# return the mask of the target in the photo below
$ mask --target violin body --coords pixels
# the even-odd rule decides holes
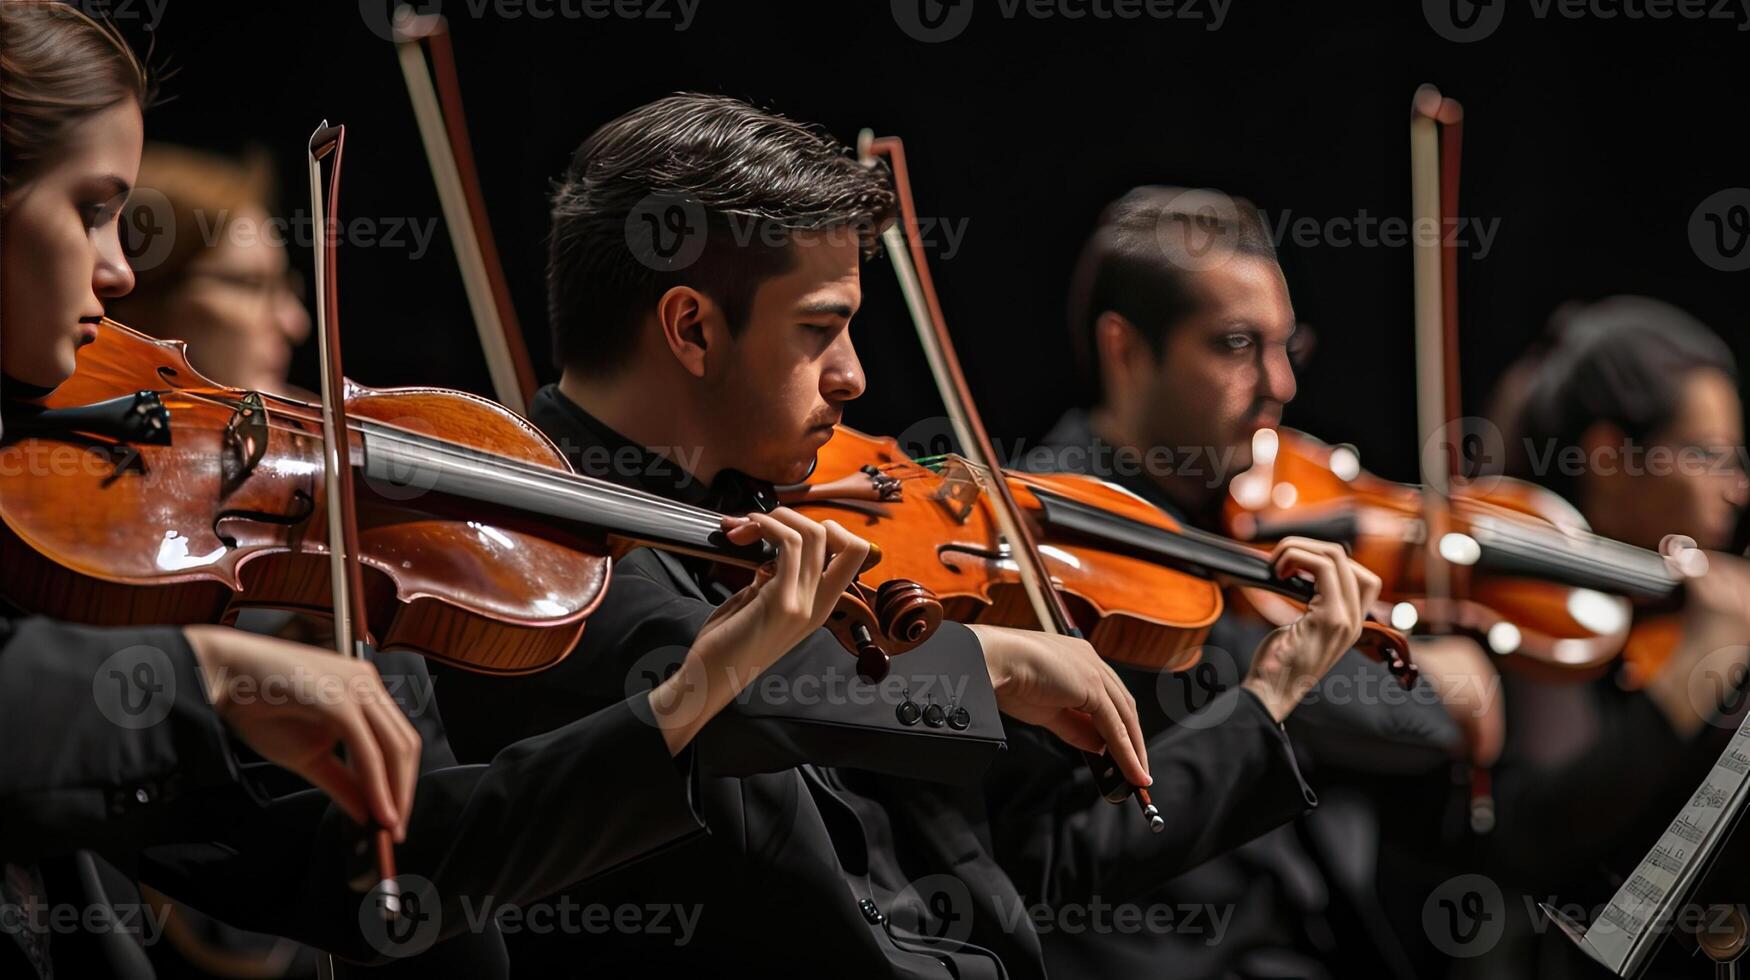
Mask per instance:
[[[1548,676],[1591,677],[1603,672],[1623,649],[1633,628],[1635,603],[1659,601],[1675,586],[1657,555],[1594,537],[1573,507],[1541,487],[1507,477],[1476,481],[1454,480],[1446,527],[1434,546],[1451,570],[1451,599],[1434,607],[1427,595],[1428,548],[1421,487],[1387,481],[1360,470],[1352,451],[1289,429],[1279,429],[1275,455],[1237,478],[1225,506],[1229,532],[1245,540],[1272,540],[1294,533],[1348,543],[1355,559],[1382,578],[1381,602],[1399,605],[1392,617],[1399,628],[1435,621],[1472,636],[1518,667]]]
[[[908,459],[894,439],[875,437],[841,426],[820,453],[810,485],[827,487],[872,465],[903,489],[887,499],[856,499],[847,494],[827,493],[791,504],[815,520],[832,519],[880,547],[884,560],[864,577],[875,583],[891,577],[917,581],[941,598],[948,619],[1036,629],[1038,622],[973,469],[952,463],[941,473]],[[1075,476],[1009,476],[1011,489],[1036,533],[1040,551],[1055,586],[1065,595],[1084,635],[1103,656],[1135,667],[1186,670],[1197,663],[1199,644],[1222,610],[1221,588],[1211,580],[1050,533],[1039,490],[1145,521],[1170,522],[1170,518],[1138,499],[1092,479]]]
[[[1077,627],[1101,655],[1114,662],[1150,670],[1187,670],[1199,663],[1203,640],[1224,609],[1224,587],[1209,572],[1227,562],[1250,566],[1254,574],[1267,574],[1267,556],[1235,544],[1198,551],[1199,534],[1136,495],[1087,475],[1004,473],[1054,587],[1063,596]],[[951,456],[939,471],[908,459],[893,439],[872,437],[842,426],[821,452],[807,491],[790,505],[818,520],[831,518],[880,547],[884,558],[871,577],[894,576],[915,581],[941,597],[950,619],[1033,628],[1039,621],[1003,543],[977,468]],[[1403,658],[1403,639],[1369,622],[1363,646],[1413,682],[1414,668]]]
[[[0,455],[0,597],[27,611],[93,624],[230,622],[250,606],[330,616],[332,605],[321,410],[310,403],[219,386],[191,368],[180,342],[157,341],[106,319],[96,342],[80,350],[77,373],[30,412],[9,418]],[[718,531],[719,515],[574,474],[562,452],[529,422],[483,397],[437,388],[373,389],[346,381],[347,459],[361,474],[355,485],[362,591],[376,649],[406,649],[477,672],[515,674],[544,670],[568,655],[608,585],[611,559],[643,544],[712,559],[730,575],[765,562],[770,549],[729,545]],[[927,641],[942,620],[941,606],[924,588],[886,575],[879,590],[853,581],[825,624],[869,678],[885,676],[889,658]]]
[[[180,342],[158,341],[106,320],[96,342],[80,350],[78,372],[43,402],[48,408],[88,405],[133,392],[154,391],[170,425],[166,444],[31,435],[28,428],[0,448],[0,595],[28,610],[91,624],[232,622],[243,608],[260,607],[326,614],[331,605],[320,410],[310,404],[218,386],[190,367]],[[514,674],[550,667],[570,651],[608,583],[609,559],[601,543],[559,529],[487,517],[442,494],[423,492],[412,473],[409,484],[367,479],[359,481],[360,558],[379,649],[407,649],[483,672]],[[561,452],[527,422],[488,400],[441,389],[374,390],[348,382],[346,400],[352,416],[401,426],[539,466],[570,470]]]

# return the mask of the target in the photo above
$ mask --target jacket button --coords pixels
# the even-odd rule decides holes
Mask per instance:
[[[150,802],[151,796],[147,788],[141,787],[135,790],[134,797],[137,802],[144,804]]]
[[[934,728],[942,727],[946,719],[946,711],[938,704],[931,703],[924,709],[922,717],[923,722],[926,726]]]
[[[866,921],[873,925],[883,924],[884,917],[875,902],[869,899],[861,899],[859,903],[859,909]]]
[[[970,712],[963,706],[959,706],[949,713],[947,720],[948,726],[956,730],[966,730],[970,724]]]

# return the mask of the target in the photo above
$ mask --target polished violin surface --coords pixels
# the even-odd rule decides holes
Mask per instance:
[[[304,401],[219,386],[190,367],[180,342],[158,341],[106,319],[95,342],[81,350],[76,374],[37,405],[9,405],[0,460],[0,596],[27,610],[93,624],[229,622],[245,607],[268,607],[325,615],[331,610],[320,408]],[[359,556],[378,649],[407,649],[480,672],[515,674],[544,669],[569,653],[608,584],[611,558],[641,544],[700,556],[743,570],[768,560],[770,547],[733,545],[723,537],[716,513],[574,473],[561,451],[529,422],[485,398],[438,388],[374,389],[347,382],[347,456],[358,476]],[[924,592],[897,581],[880,594],[855,582],[827,624],[871,674],[885,672],[885,657],[916,647],[939,625],[941,608]]]
[[[1560,676],[1595,676],[1615,660],[1639,624],[1668,633],[1642,612],[1667,610],[1680,595],[1682,579],[1663,555],[1592,534],[1578,512],[1558,496],[1533,484],[1510,478],[1452,479],[1445,530],[1435,542],[1427,541],[1423,487],[1387,481],[1363,470],[1352,446],[1332,446],[1292,429],[1265,430],[1254,442],[1254,468],[1236,477],[1224,506],[1229,531],[1243,540],[1270,541],[1291,534],[1323,538],[1348,544],[1356,560],[1382,578],[1381,601],[1393,605],[1388,617],[1396,627],[1409,631],[1430,620],[1444,623],[1517,666]],[[1426,587],[1430,553],[1449,569],[1450,599],[1431,598]],[[1654,647],[1651,634],[1637,639],[1636,650]]]
[[[1279,596],[1296,619],[1313,593],[1308,581],[1276,576],[1265,551],[1182,524],[1131,492],[1087,475],[1006,472],[1002,475],[1028,523],[1055,589],[1065,597],[1082,635],[1108,660],[1150,670],[1186,670],[1198,664],[1200,643],[1223,610],[1225,588],[1239,585]],[[817,519],[831,518],[882,548],[883,563],[871,572],[873,582],[889,575],[917,582],[941,597],[950,619],[1021,626],[1034,625],[1015,563],[990,513],[986,471],[955,455],[922,462],[908,459],[893,439],[876,438],[842,426],[823,449],[808,488],[787,495],[790,505]],[[1358,646],[1382,662],[1407,688],[1417,676],[1401,634],[1370,621]]]

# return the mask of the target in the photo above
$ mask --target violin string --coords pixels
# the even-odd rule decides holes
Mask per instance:
[[[1148,530],[1171,535],[1191,545],[1204,548],[1223,558],[1236,559],[1253,568],[1244,574],[1256,574],[1259,581],[1279,580],[1267,557],[1251,546],[1184,524],[1171,528],[1140,521],[1120,514],[1113,514],[1116,521]],[[1004,470],[1005,475],[1036,491],[1051,492],[1049,487],[1040,487],[1033,474]],[[967,467],[989,480],[991,474],[988,466],[962,458]],[[948,459],[948,454],[915,459],[911,461],[925,466]],[[1229,566],[1231,573],[1240,574],[1233,566]],[[1204,556],[1201,560],[1210,561],[1212,557]]]
[[[1656,553],[1582,531],[1568,532],[1535,524],[1524,514],[1483,501],[1463,501],[1466,506],[1491,518],[1491,545],[1523,559],[1584,574],[1602,575],[1635,588],[1657,594],[1669,589],[1674,581]],[[664,512],[684,528],[705,532],[720,530],[719,514],[602,479],[513,459],[493,452],[451,444],[388,422],[361,419],[348,421],[350,432],[410,447],[433,458],[434,465],[443,465],[436,455],[486,465],[559,493],[613,498]],[[1199,534],[1198,543],[1255,557],[1253,550],[1215,535],[1204,541]],[[177,389],[176,395],[226,408],[235,408],[229,401],[190,389]],[[270,421],[282,412],[270,412],[267,429],[317,439],[320,434]],[[986,479],[991,479],[989,467],[962,458],[963,465]],[[950,457],[939,454],[912,461],[927,468]],[[1575,554],[1576,549],[1617,553],[1617,563],[1602,554]],[[317,413],[321,409],[288,398],[288,403]],[[1027,474],[1009,473],[1030,486]],[[1640,573],[1627,565],[1642,565]]]
[[[1577,529],[1570,531],[1540,525],[1516,511],[1483,501],[1464,501],[1468,509],[1483,513],[1490,521],[1486,528],[1492,534],[1491,546],[1513,551],[1517,556],[1533,561],[1611,578],[1655,595],[1667,592],[1677,583],[1661,555],[1652,551]]]
[[[349,419],[348,429],[361,435],[414,447],[424,453],[443,453],[468,462],[481,463],[536,481],[553,490],[574,495],[583,492],[637,504],[668,514],[681,525],[703,532],[720,530],[721,514],[598,478],[517,460],[484,450],[446,444],[429,436],[377,420]],[[319,440],[320,433],[271,421],[276,413],[269,411],[265,429]],[[175,393],[193,400],[227,408],[235,407],[224,399],[187,389],[178,389]],[[302,408],[304,403],[288,400]]]
[[[581,494],[589,498],[612,497],[666,511],[679,521],[701,531],[714,531],[720,528],[721,515],[585,475],[525,464],[492,453],[477,453],[465,447],[448,446],[425,439],[384,432],[373,435],[378,440],[410,446],[431,458],[447,456],[465,463],[490,465],[502,477],[530,482],[545,490],[575,496]]]
[[[1492,545],[1505,553],[1550,567],[1609,579],[1634,590],[1656,595],[1667,593],[1675,582],[1662,557],[1654,552],[1585,531],[1567,531],[1542,525],[1521,512],[1484,501],[1463,502],[1491,518]],[[1252,554],[1244,545],[1216,536],[1196,535],[1201,543],[1223,550],[1232,549]],[[945,454],[915,459],[921,465],[929,466],[950,458]],[[969,460],[961,460],[966,466],[988,479],[988,468]],[[1013,477],[1031,485],[1025,473],[1009,473]],[[1185,527],[1179,533],[1189,538],[1196,529]]]

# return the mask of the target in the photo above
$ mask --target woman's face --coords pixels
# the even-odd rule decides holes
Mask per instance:
[[[130,98],[79,123],[69,131],[68,143],[54,159],[45,161],[35,174],[6,193],[3,200],[4,249],[0,256],[0,371],[23,382],[45,388],[56,387],[74,372],[76,349],[96,338],[96,319],[104,314],[104,301],[126,294],[135,282],[120,243],[118,215],[139,171],[144,127],[139,106]]]

